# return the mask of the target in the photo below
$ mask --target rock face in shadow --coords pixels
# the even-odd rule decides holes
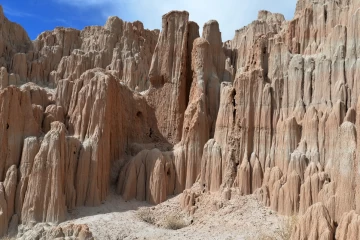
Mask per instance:
[[[190,23],[189,22],[189,12],[173,11],[164,15],[162,19],[162,30],[159,37],[158,42],[155,48],[149,73],[149,79],[151,86],[147,95],[149,104],[155,109],[159,129],[163,136],[168,139],[173,143],[179,142],[184,119],[184,114],[187,102],[187,86],[191,80],[187,78],[189,69],[187,69],[188,53],[188,39],[194,34],[194,30],[189,34]]]
[[[140,201],[146,201],[154,204],[158,204],[166,200],[168,195],[172,195],[174,191],[175,175],[171,157],[167,156],[157,149],[150,150],[143,150],[138,154],[125,166],[120,174],[117,185],[117,192],[122,195],[125,201],[136,199]]]
[[[355,239],[360,237],[357,226],[360,207],[359,144],[357,131],[360,127],[359,52],[360,47],[358,26],[360,2],[353,0],[342,1],[324,0],[318,1],[298,0],[294,18],[287,22],[281,14],[260,11],[257,19],[247,26],[236,31],[234,39],[223,42],[218,21],[212,20],[205,23],[201,37],[197,23],[189,21],[189,12],[172,11],[162,16],[162,30],[146,30],[140,22],[127,23],[116,17],[110,17],[104,26],[87,27],[82,31],[62,27],[40,34],[35,41],[30,41],[24,29],[8,20],[0,10],[0,236],[7,234],[9,228],[17,224],[31,225],[37,222],[60,222],[66,219],[67,212],[81,206],[96,206],[106,201],[111,184],[116,184],[117,192],[127,200],[135,199],[157,204],[166,200],[168,196],[183,193],[181,206],[191,212],[196,211],[192,202],[203,193],[221,191],[226,199],[231,198],[229,188],[234,188],[242,195],[254,194],[267,206],[284,215],[300,215],[300,220],[292,234],[293,239]],[[195,182],[201,189],[195,193],[189,190]]]

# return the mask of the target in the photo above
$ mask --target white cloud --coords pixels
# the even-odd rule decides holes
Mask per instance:
[[[20,11],[16,10],[17,9],[10,8],[6,6],[3,6],[3,10],[5,14],[5,15],[9,16],[18,17],[24,18],[25,17],[33,17],[34,15]]]
[[[146,28],[152,29],[161,27],[161,19],[162,15],[172,10],[187,10],[190,14],[190,20],[197,22],[201,28],[208,20],[214,19],[219,22],[223,37],[223,41],[233,38],[235,30],[240,28],[256,19],[258,10],[267,10],[284,14],[287,19],[292,18],[295,8],[296,0],[228,0],[226,1],[220,0],[135,0],[56,0],[59,2],[65,2],[79,7],[94,6],[99,7],[101,14],[108,16],[112,15],[116,15],[126,20],[131,21],[139,20],[143,22]]]

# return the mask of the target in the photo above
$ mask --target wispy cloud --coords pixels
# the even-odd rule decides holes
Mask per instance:
[[[34,15],[13,9],[6,6],[3,6],[3,10],[5,14],[6,15],[15,17],[19,17],[23,18],[28,17],[34,17]]]
[[[59,3],[75,6],[80,8],[95,7],[99,9],[99,14],[107,16],[116,15],[122,18],[126,18],[132,21],[139,20],[143,22],[146,27],[152,29],[161,27],[161,16],[166,13],[172,10],[187,10],[190,14],[190,19],[198,23],[200,27],[206,22],[211,19],[215,19],[219,22],[221,30],[223,34],[223,40],[227,40],[233,38],[235,30],[240,28],[248,24],[257,17],[257,12],[264,9],[285,14],[286,18],[291,18],[293,14],[297,0],[228,0],[225,2],[221,0],[135,0],[53,0]]]
[[[56,18],[52,20],[55,22],[61,23],[67,25],[72,25],[72,22],[64,19],[62,18]]]
[[[18,10],[13,8],[9,8],[8,6],[3,6],[3,10],[6,16],[9,16],[19,18],[34,18],[41,21],[46,22],[57,22],[60,24],[71,26],[72,25],[71,21],[63,19],[64,18],[55,18],[51,19],[45,18],[41,16],[36,15],[24,12]]]

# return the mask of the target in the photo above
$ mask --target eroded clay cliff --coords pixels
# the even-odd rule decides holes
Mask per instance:
[[[196,209],[196,197],[208,191],[221,191],[226,199],[231,198],[231,191],[236,191],[242,195],[254,194],[267,206],[283,215],[300,215],[300,219],[292,234],[292,239],[359,239],[360,183],[357,131],[360,127],[359,74],[359,31],[357,25],[360,12],[360,2],[355,0],[323,0],[319,1],[299,0],[293,20],[286,21],[282,15],[260,10],[257,20],[236,32],[233,39],[223,43],[219,23],[212,19],[205,24],[200,38],[199,26],[189,20],[189,12],[172,11],[163,16],[161,32],[146,30],[140,22],[129,23],[111,16],[104,26],[87,27],[82,30],[59,28],[40,34],[35,41],[30,41],[25,31],[18,25],[9,21],[0,10],[0,237],[18,224],[31,225],[37,222],[61,222],[66,219],[67,211],[82,206],[97,206],[106,200],[111,184],[115,184],[118,193],[126,200],[136,199],[156,204],[163,202],[171,195],[183,194],[182,206],[192,214]],[[203,189],[196,193],[189,190],[198,181]],[[68,236],[62,231],[55,231],[62,236]]]

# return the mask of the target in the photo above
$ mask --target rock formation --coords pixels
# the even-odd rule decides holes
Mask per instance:
[[[110,17],[104,26],[92,26],[80,31],[68,28],[58,28],[41,34],[32,42],[22,27],[9,21],[0,10],[0,237],[18,223],[30,226],[38,222],[62,223],[69,211],[81,206],[97,206],[106,200],[111,184],[115,184],[117,191],[126,201],[134,199],[157,204],[166,200],[169,195],[182,194],[181,206],[191,213],[195,211],[194,202],[202,193],[221,191],[227,200],[231,198],[230,187],[242,195],[253,194],[267,206],[285,215],[300,215],[300,219],[292,234],[292,239],[359,239],[360,184],[359,167],[360,145],[357,132],[360,128],[359,41],[360,2],[355,0],[298,0],[294,18],[287,22],[281,14],[260,11],[257,20],[237,31],[233,39],[223,43],[219,23],[213,19],[205,23],[201,37],[197,23],[189,21],[189,12],[172,11],[162,17],[162,30],[146,30],[140,22],[127,23],[116,17]],[[62,237],[77,237],[74,230],[57,229],[50,233],[41,233],[45,238]],[[189,190],[195,182],[199,188],[195,193]]]
[[[87,225],[78,225],[72,224],[59,227],[55,227],[45,223],[46,224],[38,224],[29,231],[25,231],[26,229],[21,229],[18,239],[24,240],[37,239],[42,239],[47,240],[56,239],[63,240],[67,239],[72,240],[78,239],[79,240],[93,240],[94,238],[92,234]]]
[[[127,201],[135,198],[140,201],[147,201],[154,204],[158,204],[166,200],[168,195],[172,195],[174,191],[175,181],[175,174],[171,156],[169,157],[162,153],[157,149],[150,150],[143,150],[132,159],[130,161],[123,169],[120,173],[117,185],[118,191],[123,197]]]
[[[157,119],[160,132],[173,143],[177,143],[180,139],[186,105],[187,94],[188,85],[191,84],[191,79],[187,79],[189,69],[187,69],[188,40],[194,37],[192,34],[197,35],[196,29],[189,30],[189,27],[196,27],[188,21],[189,15],[187,12],[183,12],[173,11],[163,16],[162,21],[162,30],[159,37],[158,42],[155,48],[149,73],[149,79],[151,86],[147,95],[149,104],[155,109]]]
[[[334,239],[334,224],[325,206],[321,203],[317,203],[310,207],[299,222],[295,228],[290,239]]]

